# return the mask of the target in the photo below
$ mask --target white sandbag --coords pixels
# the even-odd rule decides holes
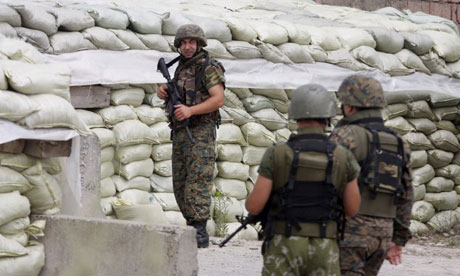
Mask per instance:
[[[223,221],[228,222],[226,223],[233,222],[237,222],[236,215],[240,216],[244,214],[244,209],[240,202],[236,198],[232,197],[227,197],[223,196],[225,197],[214,197],[215,206],[214,213],[215,215],[216,213],[216,209],[220,205],[222,206],[224,211],[223,214],[224,216]]]
[[[126,29],[129,24],[128,16],[124,12],[115,10],[108,7],[100,6],[83,6],[78,6],[79,10],[80,9],[86,10],[95,21],[97,27],[98,26],[107,29]]]
[[[451,106],[447,107],[443,107],[433,108],[432,111],[438,121],[445,120],[450,120],[454,121],[457,117],[458,113],[458,108],[455,106]]]
[[[118,198],[114,197],[110,197],[106,198],[101,198],[100,201],[100,205],[103,213],[107,216],[112,215],[113,213],[112,202],[113,202]]]
[[[270,23],[266,21],[253,20],[249,20],[249,25],[256,31],[258,39],[266,43],[271,43],[269,44],[277,45],[288,42],[288,34],[285,28],[279,25],[274,23]]]
[[[441,120],[442,121],[435,122],[436,127],[440,130],[445,130],[451,132],[455,135],[459,134],[459,132],[455,126],[451,121]]]
[[[452,180],[444,178],[445,177],[434,177],[431,181],[426,184],[426,192],[436,193],[443,192],[448,192],[452,191],[454,186],[454,182]]]
[[[17,33],[18,37],[37,48],[40,52],[52,52],[52,49],[50,48],[50,44],[48,36],[44,32],[37,30],[30,29],[21,27],[16,27],[15,29]]]
[[[117,148],[115,156],[122,164],[126,164],[131,162],[136,161],[144,160],[150,157],[152,149],[152,145],[150,144],[134,144],[136,145],[122,146]]]
[[[253,95],[249,88],[228,88],[237,95],[239,99],[244,99]]]
[[[147,105],[142,105],[134,109],[136,113],[139,118],[139,120],[148,125],[150,125],[154,124],[158,122],[166,122],[169,120],[168,119],[164,110],[164,109]]]
[[[144,99],[144,103],[145,103],[154,107],[164,107],[165,105],[165,101],[159,98],[158,97],[156,93],[151,93],[153,94],[146,94],[145,98]]]
[[[135,87],[138,87],[144,89],[145,93],[146,93],[150,94],[155,93],[156,95],[158,88],[161,84],[151,83],[140,83],[135,84],[129,84]]]
[[[274,132],[277,143],[282,142],[286,142],[289,138],[291,134],[291,132],[288,128],[285,128],[277,130]]]
[[[414,191],[414,202],[422,200],[425,196],[426,192],[426,188],[425,185],[418,185],[420,186],[415,186],[413,187]]]
[[[173,12],[169,14],[169,16],[170,17],[164,18],[162,26],[162,34],[174,36],[175,35],[178,28],[183,25],[188,24],[193,24],[193,22],[182,14],[180,13]]]
[[[412,170],[412,183],[414,186],[418,186],[422,184],[428,183],[429,181],[435,177],[435,172],[432,166],[428,164],[424,166],[419,168],[417,168]]]
[[[458,61],[451,63],[447,63],[448,70],[449,69],[452,73],[453,77],[458,78],[460,78],[460,61]]]
[[[443,32],[426,30],[419,33],[427,35],[432,39],[433,43],[433,48],[440,57],[444,58],[445,61],[450,62],[454,62],[460,59],[460,38],[456,35],[450,34]]]
[[[218,58],[230,59],[234,59],[234,58],[227,50],[223,44],[219,41],[215,39],[207,39],[207,46],[203,48],[209,53],[211,57]]]
[[[434,147],[428,139],[423,133],[416,133],[412,132],[404,135],[403,138],[404,139],[409,143],[411,150],[425,150],[434,149]]]
[[[154,173],[155,173],[161,176],[167,177],[172,176],[172,164],[171,160],[165,160],[161,161],[155,162],[154,167]]]
[[[156,50],[162,52],[170,52],[172,51],[167,40],[162,36],[158,34],[136,34],[145,46],[152,50]]]
[[[357,59],[363,62],[368,65],[379,69],[393,76],[407,75],[412,73],[415,71],[412,69],[406,68],[396,56],[394,55],[381,52],[378,52],[367,46],[361,46],[352,51],[352,55]]]
[[[224,106],[232,108],[244,109],[244,105],[243,104],[235,93],[228,89],[225,89],[224,92]]]
[[[15,9],[14,9],[8,5],[4,4],[0,4],[0,22],[5,22],[10,25],[14,27],[18,27],[21,26],[21,16],[17,13]]]
[[[426,135],[429,135],[436,131],[436,124],[432,121],[426,118],[407,118],[408,122],[416,128],[414,129],[418,132],[421,132]]]
[[[147,50],[149,49],[140,39],[135,33],[130,30],[111,29],[110,31],[114,33],[117,37],[119,39],[124,43],[132,50]]]
[[[24,196],[20,195],[19,191],[15,191],[8,193],[0,193],[0,225],[7,223],[16,219],[25,217],[30,214],[30,204],[28,199]]]
[[[250,179],[253,184],[255,183],[258,177],[258,173],[259,165],[254,165],[256,166],[250,166]]]
[[[217,164],[218,172],[218,176],[228,179],[236,179],[240,180],[245,181],[249,178],[249,167],[248,165],[237,162],[223,161],[218,161]]]
[[[38,105],[31,101],[30,98],[23,94],[9,91],[0,91],[0,118],[15,122],[36,111],[38,111]]]
[[[458,212],[452,211],[444,211],[436,214],[429,220],[427,224],[434,230],[438,232],[447,232],[451,230],[455,225],[457,225],[460,220],[460,216]]]
[[[400,116],[386,121],[384,123],[385,126],[390,128],[396,131],[399,135],[403,135],[407,133],[415,130],[415,128],[404,118]]]
[[[243,163],[251,166],[255,165],[259,165],[262,158],[267,148],[268,147],[264,147],[246,146],[248,147],[243,147]]]
[[[105,126],[104,122],[102,118],[99,114],[83,109],[77,109],[76,111],[79,117],[84,123],[88,128],[100,128]]]
[[[18,243],[23,246],[26,246],[29,240],[28,236],[23,230],[22,232],[14,234],[8,235],[3,235],[6,239],[14,241]]]
[[[4,235],[0,235],[0,257],[2,257],[2,259],[6,257],[18,257],[23,256],[28,254],[26,250],[23,245],[16,241],[3,236]]]
[[[258,233],[252,225],[248,225],[246,229],[242,229],[239,233],[237,233],[234,237],[235,240],[240,240],[257,241],[258,239]],[[241,223],[237,222],[232,222],[234,223],[228,223],[227,226],[227,232],[230,233],[234,232],[240,225],[241,227]]]
[[[88,134],[91,132],[84,123],[78,116],[72,105],[69,102],[58,96],[50,94],[41,94],[37,95],[33,95],[29,96],[30,99],[39,105],[39,111],[31,114],[20,120],[18,123],[29,128],[45,128],[64,127],[74,129],[83,134]]]
[[[422,222],[426,222],[432,218],[435,214],[435,210],[432,204],[429,203],[424,201],[418,201],[414,203],[412,207],[411,219],[413,219]]]
[[[116,189],[113,181],[111,177],[109,177],[102,179],[100,182],[100,197],[102,198],[114,196],[116,193]]]
[[[58,28],[57,24],[56,19],[53,15],[49,13],[42,7],[38,5],[32,4],[23,4],[12,7],[21,15],[22,22],[22,26],[28,28],[42,31],[46,33],[47,35],[51,35],[57,32]]]
[[[252,192],[254,187],[254,182],[253,184],[252,180],[247,180],[246,183],[246,189],[249,195]]]
[[[251,113],[251,116],[255,118],[258,122],[267,128],[267,129],[272,131],[287,127],[288,122],[277,112],[273,109],[261,109],[261,110]]]
[[[172,177],[166,177],[160,176],[156,174],[152,174],[150,177],[150,184],[154,192],[171,193],[173,192],[173,186]]]
[[[409,90],[405,91],[403,90],[401,91],[384,92],[384,96],[387,103],[388,104],[406,103],[406,104],[411,102],[423,100],[428,101],[430,98],[430,91],[416,90]]]
[[[150,192],[150,182],[149,178],[140,176],[127,180],[123,177],[116,175],[115,175],[111,177],[117,191],[120,192],[130,189],[135,189],[143,191]]]
[[[363,46],[368,46],[372,48],[376,48],[376,42],[371,34],[370,34],[365,30],[357,28],[351,28],[335,27],[334,31],[339,39],[342,47],[350,51],[358,47]]]
[[[365,64],[361,63],[356,60],[347,50],[343,49],[338,49],[340,50],[328,51],[327,54],[327,58],[326,62],[329,63],[334,64],[340,67],[346,68],[355,71],[363,70],[367,70],[370,68]],[[369,49],[373,49],[367,46],[362,46],[353,50],[353,51],[357,51],[359,49],[363,47],[368,47]]]
[[[10,60],[14,60],[21,61],[29,63],[43,63],[44,59],[43,55],[39,53],[39,51],[33,46],[21,40],[17,39],[11,39],[5,38],[0,40],[0,54],[7,56]]]
[[[156,201],[160,204],[164,211],[180,211],[179,207],[176,201],[175,197],[173,193],[152,193],[153,196]]]
[[[456,152],[460,150],[460,145],[458,140],[456,136],[452,133],[448,131],[444,130],[438,130],[429,136],[429,138],[433,144],[436,148],[451,152]]]
[[[114,125],[120,122],[130,120],[136,120],[137,118],[136,112],[130,107],[125,105],[121,105],[119,106],[111,106],[98,110],[99,116],[100,114],[102,118],[106,125]]]
[[[148,177],[151,176],[154,170],[154,165],[153,160],[149,158],[144,160],[138,161],[134,161],[130,163],[126,164],[119,164],[118,171],[116,167],[115,169],[116,171],[119,175],[123,176],[128,180],[130,180],[135,177],[140,176]]]
[[[2,35],[7,38],[11,38],[15,39],[19,37],[18,36],[17,32],[14,27],[5,22],[1,22],[0,20],[0,35]]]
[[[17,234],[24,231],[30,224],[30,220],[28,216],[20,218],[18,218],[4,224],[0,226],[0,234],[5,235],[10,235]]]
[[[452,161],[454,154],[451,152],[444,151],[442,150],[437,149],[433,150],[429,150],[427,151],[428,155],[428,164],[429,164],[434,168],[439,168],[447,165]]]
[[[435,119],[434,114],[433,114],[431,109],[426,101],[420,100],[422,101],[415,101],[407,104],[409,109],[408,113],[406,116],[410,118],[427,118],[433,121]]]
[[[405,48],[413,52],[418,55],[422,55],[426,54],[431,50],[433,46],[433,42],[431,38],[427,35],[426,34],[418,33],[400,32],[400,33],[404,38],[404,48]]]
[[[217,143],[224,144],[238,144],[242,146],[246,145],[247,143],[242,133],[240,128],[236,125],[227,123],[228,124],[221,124],[217,130],[217,137],[216,139]]]
[[[226,107],[225,106],[222,108],[232,119],[233,124],[240,126],[246,123],[255,121],[255,119],[248,113],[243,109],[234,108]]]
[[[171,141],[171,130],[168,122],[159,122],[150,126],[150,128],[155,138],[157,144],[170,143]]]
[[[384,120],[384,121],[395,118],[399,116],[405,116],[408,112],[408,108],[406,104],[404,103],[399,103],[397,104],[390,104],[385,107],[386,108],[381,109],[382,116]]]
[[[285,101],[284,101],[276,99],[271,99],[271,100],[275,106],[275,107],[277,111],[282,113],[286,113],[288,112],[289,104],[291,102]]]
[[[221,42],[227,42],[232,40],[232,34],[229,28],[226,23],[217,19],[212,18],[208,17],[197,16],[188,14],[183,15],[189,19],[195,24],[199,25],[203,30],[206,38],[209,39],[215,39]]]
[[[39,159],[23,154],[14,154],[4,153],[0,152],[0,165],[11,168],[12,169],[21,172],[31,167],[41,163],[43,168],[49,173],[53,175],[61,172],[62,170],[59,160],[59,158],[45,158]]]
[[[101,172],[100,179],[105,179],[103,178],[111,177],[113,174],[114,176],[115,170],[114,165],[112,161],[108,161],[106,162],[102,162],[101,165]]]
[[[50,44],[55,54],[71,53],[79,51],[88,50],[94,50],[98,48],[94,44],[84,37],[82,33],[78,32],[58,32],[49,37]]]
[[[373,37],[376,43],[376,50],[382,52],[393,54],[400,52],[404,45],[404,37],[400,33],[384,28],[374,27],[376,28],[365,28]],[[373,47],[370,44],[369,46]]]
[[[104,128],[95,128],[91,130],[98,138],[101,144],[101,148],[102,148],[110,146],[115,145],[116,142],[114,133],[112,132],[114,131]]]
[[[93,43],[97,47],[101,49],[114,50],[126,50],[130,47],[124,43],[112,32],[101,27],[94,27],[88,28],[82,31],[83,37],[87,39]]]
[[[181,212],[175,211],[168,211],[164,212],[169,224],[176,225],[186,226],[186,221]],[[209,231],[208,232],[210,236],[213,236]]]
[[[159,203],[153,204],[144,204],[138,205],[134,204],[130,204],[118,199],[113,204],[113,208],[118,219],[134,221],[153,224],[167,224],[167,219],[162,208]]]
[[[430,71],[431,73],[435,73],[451,77],[452,73],[444,60],[439,57],[435,52],[431,51],[430,52],[424,55],[420,56],[420,57],[424,64]]]
[[[340,49],[342,45],[338,37],[337,38],[337,33],[335,32],[331,29],[326,27],[304,26],[302,27],[311,34],[311,44],[313,45],[317,45],[319,46],[326,51],[332,51]]]
[[[431,93],[430,94],[430,105],[435,108],[446,107],[456,107],[460,102],[460,97],[443,93],[433,92]],[[451,119],[453,120],[457,119],[455,117]]]
[[[435,208],[437,212],[445,210],[453,210],[458,207],[459,200],[456,192],[454,191],[449,191],[451,192],[430,193],[426,193],[424,199],[424,201],[426,201],[432,204]]]
[[[449,165],[439,168],[435,170],[436,176],[441,176],[452,180],[455,184],[456,185],[460,185],[460,166],[455,164],[449,164]]]
[[[3,64],[3,69],[9,84],[14,90],[22,93],[31,95],[34,94],[52,94],[60,96],[65,99],[69,100],[70,98],[69,85],[70,87],[71,71],[67,65],[59,64],[31,64],[14,61],[8,61]]]
[[[255,46],[259,49],[264,59],[274,63],[279,63],[292,64],[293,62],[282,52],[275,46],[274,45],[262,42],[263,41],[256,40],[255,42]]]
[[[275,23],[285,28],[288,34],[288,36],[289,42],[296,43],[302,45],[306,45],[310,44],[311,40],[311,36],[309,32],[305,29],[304,29],[302,25],[294,24],[287,21],[279,20],[274,20],[274,24]]]
[[[21,174],[11,169],[6,167],[0,166],[0,193],[9,193],[15,191],[19,191],[22,195],[33,187],[25,177]]]
[[[126,11],[132,28],[135,32],[143,34],[161,34],[162,28],[162,23],[163,19],[162,16],[151,11],[145,10],[135,9],[131,9]]]
[[[31,190],[27,191],[24,195],[29,199],[31,207],[31,212],[35,214],[42,214],[49,215],[58,213],[61,207],[62,201],[62,194],[61,189],[55,178],[47,173],[44,169],[43,171],[41,164],[37,164],[37,165],[28,169],[23,172],[23,174],[27,179],[33,187]]]
[[[237,144],[218,144],[217,147],[217,160],[221,161],[240,162],[242,161],[243,157],[243,152],[241,146]]]
[[[415,54],[409,50],[405,49],[402,49],[402,50],[394,54],[400,60],[402,64],[408,68],[411,68],[424,73],[431,75],[431,74],[430,70],[426,67],[421,59]]]
[[[317,45],[305,45],[303,46],[302,46],[304,51],[308,52],[313,59],[317,62],[325,62],[327,59],[327,52],[319,46]]]
[[[295,63],[314,63],[315,61],[311,55],[306,51],[303,49],[305,48],[300,45],[295,43],[284,43],[282,44],[277,46],[279,50],[289,58],[289,59]]]
[[[424,150],[414,150],[416,151],[411,151],[410,156],[410,160],[411,168],[417,168],[425,166],[427,164],[428,156],[426,151]]]
[[[257,32],[251,27],[247,21],[241,18],[229,17],[225,17],[221,19],[227,24],[230,29],[232,34],[232,38],[235,40],[245,41],[251,43],[257,38]]]
[[[87,11],[63,7],[57,8],[47,8],[48,11],[56,17],[56,21],[59,28],[65,31],[73,32],[77,32],[95,26],[95,22],[93,18],[89,14]]]
[[[153,196],[148,192],[140,190],[134,189],[127,189],[123,191],[119,193],[118,193],[117,197],[122,200],[129,203],[137,205],[150,204],[154,204],[155,200]]]
[[[247,112],[255,112],[262,109],[271,108],[275,108],[274,104],[268,97],[260,95],[253,95],[242,100],[242,102]],[[284,95],[280,92],[284,91],[280,89],[276,90],[271,90],[269,91],[276,92],[271,96],[277,96],[276,93],[281,93],[279,94],[283,96]],[[267,90],[260,89],[260,90],[256,91],[259,93],[263,93],[268,94]],[[285,93],[286,97],[288,96]]]
[[[172,155],[172,143],[165,143],[167,144],[155,145],[154,145],[152,150],[151,153],[151,157],[152,157],[154,161],[159,161],[170,160]]]
[[[223,108],[219,108],[218,112],[219,112],[220,119],[221,123],[232,123],[233,121],[233,119],[226,111],[225,112]]]
[[[254,88],[250,90],[257,95],[261,95],[274,99],[278,99],[284,101],[288,101],[288,98],[286,93],[284,89],[262,89]]]
[[[428,228],[425,224],[415,220],[411,220],[410,224],[409,229],[413,235],[423,235],[427,233],[428,233],[429,229]]]
[[[251,122],[241,126],[241,130],[244,136],[246,141],[250,144],[256,146],[265,147],[273,145],[276,141],[274,134],[272,133],[268,130],[262,125],[258,123],[252,122]]]
[[[136,120],[128,120],[116,124],[113,129],[116,139],[116,144],[119,146],[124,146],[138,144],[142,143],[145,144],[151,144],[158,143],[157,137],[153,131],[148,126],[141,122]]]

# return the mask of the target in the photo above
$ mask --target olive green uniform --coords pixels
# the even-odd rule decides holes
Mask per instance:
[[[300,223],[302,230],[292,229],[292,236],[286,237],[283,233],[284,227],[274,222],[275,234],[268,244],[265,244],[263,275],[340,275],[339,262],[338,258],[339,254],[336,236],[337,225],[335,221],[328,221],[327,229],[325,238],[320,238],[318,223]],[[338,145],[334,151],[334,155],[332,171],[333,183],[339,195],[343,195],[343,191],[346,184],[356,178],[359,174],[359,166],[351,153]],[[283,186],[285,182],[276,180],[284,178],[278,173],[286,166],[290,168],[291,164],[278,164],[275,155],[275,150],[277,153],[277,147],[285,147],[285,143],[268,148],[263,157],[259,169],[259,174],[269,179],[273,180],[273,187],[272,191]],[[307,127],[299,129],[298,134],[324,134],[324,130],[320,127]],[[308,153],[312,156],[317,153]]]

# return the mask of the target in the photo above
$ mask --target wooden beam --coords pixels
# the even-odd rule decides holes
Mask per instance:
[[[0,152],[11,153],[22,153],[24,149],[25,144],[25,140],[21,139],[17,139],[19,140],[16,140],[2,144],[0,144]]]
[[[110,88],[104,87],[97,85],[92,85],[88,86],[76,86],[70,87],[71,103],[75,108],[102,108],[110,106]]]
[[[72,140],[64,141],[54,141],[32,140],[26,140],[24,149],[24,153],[31,156],[40,158],[61,157],[69,157],[71,153]]]

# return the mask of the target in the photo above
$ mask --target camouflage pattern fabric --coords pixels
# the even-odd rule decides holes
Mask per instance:
[[[213,182],[213,174],[216,156],[215,151],[215,125],[211,123],[199,125],[189,128],[195,141],[192,145],[185,129],[177,129],[173,134],[173,150],[172,157],[173,187],[176,200],[181,211],[187,222],[208,220],[210,216],[211,193]]]
[[[176,34],[174,42],[174,46],[179,49],[182,40],[185,39],[196,39],[202,47],[207,47],[207,43],[206,38],[203,29],[197,25],[193,24],[185,24],[178,28],[176,32]]]
[[[345,79],[340,86],[337,94],[341,103],[346,105],[360,107],[385,107],[385,102],[382,88],[379,82],[372,78],[360,75],[354,75]]]
[[[335,239],[304,237],[292,236],[288,238],[283,235],[275,235],[266,246],[264,256],[264,267],[262,273],[263,276],[293,276],[297,275],[322,276],[340,276],[339,259],[339,251],[337,243]]]

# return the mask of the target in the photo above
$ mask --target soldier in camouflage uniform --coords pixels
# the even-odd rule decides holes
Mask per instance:
[[[175,197],[179,207],[188,224],[194,227],[197,231],[197,244],[199,248],[209,247],[209,237],[205,227],[210,215],[211,193],[216,155],[215,151],[216,129],[219,116],[218,109],[223,105],[225,80],[223,67],[203,49],[207,44],[203,30],[198,25],[188,24],[180,27],[177,31],[174,44],[180,53],[179,62],[173,78],[176,83],[181,97],[185,100],[185,105],[174,105],[174,117],[170,118],[170,125],[172,130],[173,150],[172,157],[173,185]],[[159,98],[167,100],[167,88],[164,84],[157,91]],[[190,128],[192,139],[187,135],[186,124]],[[167,101],[167,105],[172,103]]]
[[[358,75],[354,75],[344,80],[339,89],[338,95],[342,105],[342,110],[344,117],[337,125],[331,135],[331,140],[351,150],[361,166],[361,174],[358,180],[361,194],[362,202],[358,215],[347,220],[344,239],[340,244],[340,259],[342,275],[377,275],[380,268],[385,258],[389,259],[390,263],[397,264],[401,262],[401,249],[411,237],[409,228],[413,195],[409,167],[409,147],[397,134],[384,127],[380,111],[385,104],[382,87],[375,79]],[[379,150],[372,150],[379,146]]]
[[[360,168],[350,151],[329,141],[324,133],[328,120],[336,114],[335,96],[320,85],[311,84],[299,87],[293,94],[289,110],[289,118],[297,120],[298,135],[292,135],[287,143],[283,143],[270,147],[265,153],[260,164],[259,175],[252,192],[246,202],[246,208],[252,214],[264,213],[268,210],[267,221],[264,227],[265,240],[262,249],[264,260],[263,275],[321,275],[340,276],[338,240],[344,214],[352,216],[359,210],[360,198],[357,180]]]

